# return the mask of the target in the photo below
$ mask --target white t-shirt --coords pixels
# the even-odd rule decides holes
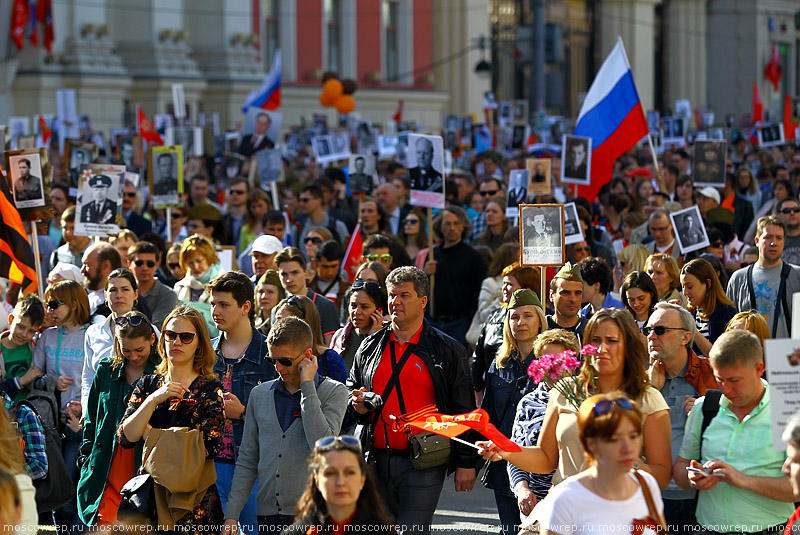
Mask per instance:
[[[577,480],[577,476],[571,476],[553,488],[541,505],[542,510],[538,515],[541,528],[561,535],[609,533],[619,534],[632,532],[634,519],[646,519],[649,514],[644,496],[640,489],[626,500],[608,500],[599,496],[587,488]],[[639,471],[649,486],[651,495],[660,513],[663,514],[663,505],[658,484],[653,476],[643,471]],[[647,529],[643,533],[654,534],[653,530]],[[629,477],[637,481],[632,472]]]

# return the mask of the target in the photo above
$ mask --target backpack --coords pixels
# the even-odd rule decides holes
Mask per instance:
[[[30,384],[30,392],[26,399],[35,410],[40,419],[42,424],[45,429],[52,428],[58,429],[60,425],[60,401],[57,396],[59,394],[56,390],[56,376],[48,374]]]
[[[35,489],[35,499],[39,512],[51,511],[57,509],[73,499],[76,495],[75,485],[73,484],[62,453],[62,443],[63,437],[58,428],[58,421],[53,425],[48,425],[42,418],[35,406],[27,398],[14,403],[12,410],[13,419],[17,422],[18,412],[21,406],[28,408],[35,416],[44,430],[48,468],[47,475],[43,478],[33,481]]]

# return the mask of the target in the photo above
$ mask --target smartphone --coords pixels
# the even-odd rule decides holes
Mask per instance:
[[[721,473],[712,473],[712,471],[708,469],[700,469],[692,467],[686,467],[687,471],[692,472],[699,473],[703,475],[704,476],[709,476],[713,475],[717,477],[725,477],[725,475]]]

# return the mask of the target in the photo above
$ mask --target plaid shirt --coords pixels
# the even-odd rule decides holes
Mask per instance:
[[[478,237],[485,229],[487,225],[485,212],[481,212],[477,217],[470,221],[474,230],[468,240],[471,241]]]
[[[32,479],[37,480],[44,478],[47,474],[48,466],[46,451],[46,440],[43,427],[35,413],[28,406],[20,405],[14,419],[17,423],[19,433],[25,444],[23,452],[27,469]],[[13,407],[13,401],[3,392],[3,402],[6,410],[10,415]]]

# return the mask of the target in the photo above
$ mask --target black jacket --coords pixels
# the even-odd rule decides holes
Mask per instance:
[[[506,307],[500,306],[495,311],[491,312],[483,325],[482,329],[475,347],[472,363],[472,379],[475,390],[480,391],[485,388],[485,381],[486,375],[499,349],[503,342],[503,327],[505,318],[507,311]]]
[[[368,511],[364,511],[357,509],[353,518],[347,528],[345,528],[345,532],[379,533],[385,533],[389,535],[396,535],[397,532],[393,525],[384,524],[378,521]],[[308,515],[307,517],[296,519],[294,523],[282,532],[283,535],[305,535],[310,532],[313,532],[312,527],[316,527],[319,534],[335,532],[334,531],[327,515],[323,518],[313,518],[314,515]]]
[[[469,371],[468,355],[464,347],[446,334],[431,326],[428,321],[424,320],[419,342],[413,353],[426,363],[431,374],[434,386],[434,395],[438,411],[444,414],[459,414],[469,412],[476,408],[472,384]],[[346,385],[350,391],[365,387],[370,392],[373,387],[372,381],[391,333],[391,324],[364,339],[355,355],[353,365]],[[450,470],[457,468],[476,468],[478,461],[477,452],[472,448],[453,441],[453,455],[450,462]],[[360,416],[349,404],[348,413],[359,424],[356,431],[362,442],[365,453],[371,448],[371,438],[374,425],[371,422],[372,412]]]

